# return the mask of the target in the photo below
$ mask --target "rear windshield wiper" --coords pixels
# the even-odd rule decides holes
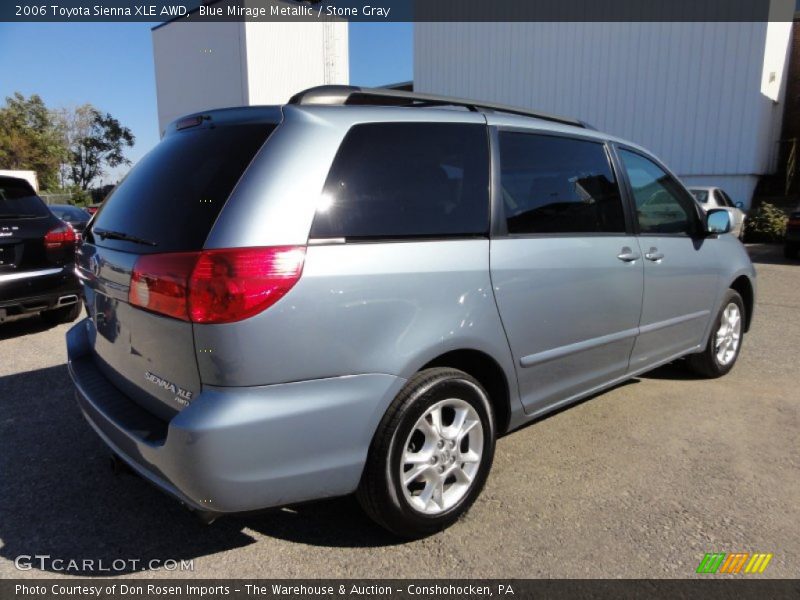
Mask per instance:
[[[102,239],[113,239],[132,242],[143,245],[153,246],[157,246],[156,242],[134,236],[121,232],[96,228],[93,228],[92,233],[98,236]]]

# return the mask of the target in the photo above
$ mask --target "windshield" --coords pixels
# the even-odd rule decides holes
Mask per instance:
[[[709,192],[706,190],[691,189],[690,191],[697,201],[704,204],[708,202]]]
[[[11,218],[42,217],[48,215],[47,207],[26,181],[12,178],[0,178],[0,218]]]

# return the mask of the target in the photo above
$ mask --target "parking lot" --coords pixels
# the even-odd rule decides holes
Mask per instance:
[[[447,531],[421,541],[401,542],[380,531],[361,513],[355,499],[345,498],[227,519],[206,527],[175,502],[134,476],[112,474],[107,449],[85,423],[74,402],[65,363],[64,326],[48,329],[39,319],[0,325],[0,577],[52,577],[66,574],[50,565],[18,571],[13,562],[20,555],[45,555],[66,560],[141,560],[136,567],[91,574],[145,577],[519,577],[688,577],[706,552],[774,552],[765,577],[800,577],[800,409],[800,264],[784,261],[779,247],[755,246],[750,248],[758,273],[757,313],[736,368],[728,377],[713,381],[694,379],[678,365],[669,365],[510,434],[499,441],[493,470],[484,492],[466,518]],[[193,571],[178,572],[144,566],[151,560],[193,560]]]

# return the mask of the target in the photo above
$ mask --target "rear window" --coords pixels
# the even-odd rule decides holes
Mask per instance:
[[[373,123],[354,126],[345,137],[327,179],[311,231],[311,238],[343,238],[353,240],[487,236],[489,224],[489,155],[486,128],[481,125],[437,123]]]
[[[78,207],[64,206],[51,206],[50,208],[52,213],[59,218],[63,220],[86,221],[90,218],[90,215],[85,211]]]
[[[270,124],[247,124],[189,129],[167,136],[133,168],[123,181],[104,202],[92,228],[94,242],[101,246],[141,253],[189,251],[202,248],[214,222],[242,174],[276,125]],[[98,230],[112,231],[150,242],[146,244],[97,236]]]
[[[33,189],[26,181],[7,178],[0,178],[0,218],[27,218],[48,216],[49,212],[45,204],[35,193]]]

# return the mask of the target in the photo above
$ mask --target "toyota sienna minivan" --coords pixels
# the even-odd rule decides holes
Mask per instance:
[[[424,536],[452,524],[475,500],[487,480],[497,437],[542,415],[680,357],[701,376],[720,377],[734,366],[753,314],[755,273],[742,244],[729,232],[731,215],[723,209],[703,213],[677,178],[648,151],[577,121],[503,106],[389,90],[327,85],[300,92],[284,106],[221,109],[180,118],[167,128],[160,143],[135,166],[94,217],[76,256],[88,316],[67,333],[69,367],[80,409],[116,458],[211,522],[217,516],[354,493],[374,521],[402,537]]]

